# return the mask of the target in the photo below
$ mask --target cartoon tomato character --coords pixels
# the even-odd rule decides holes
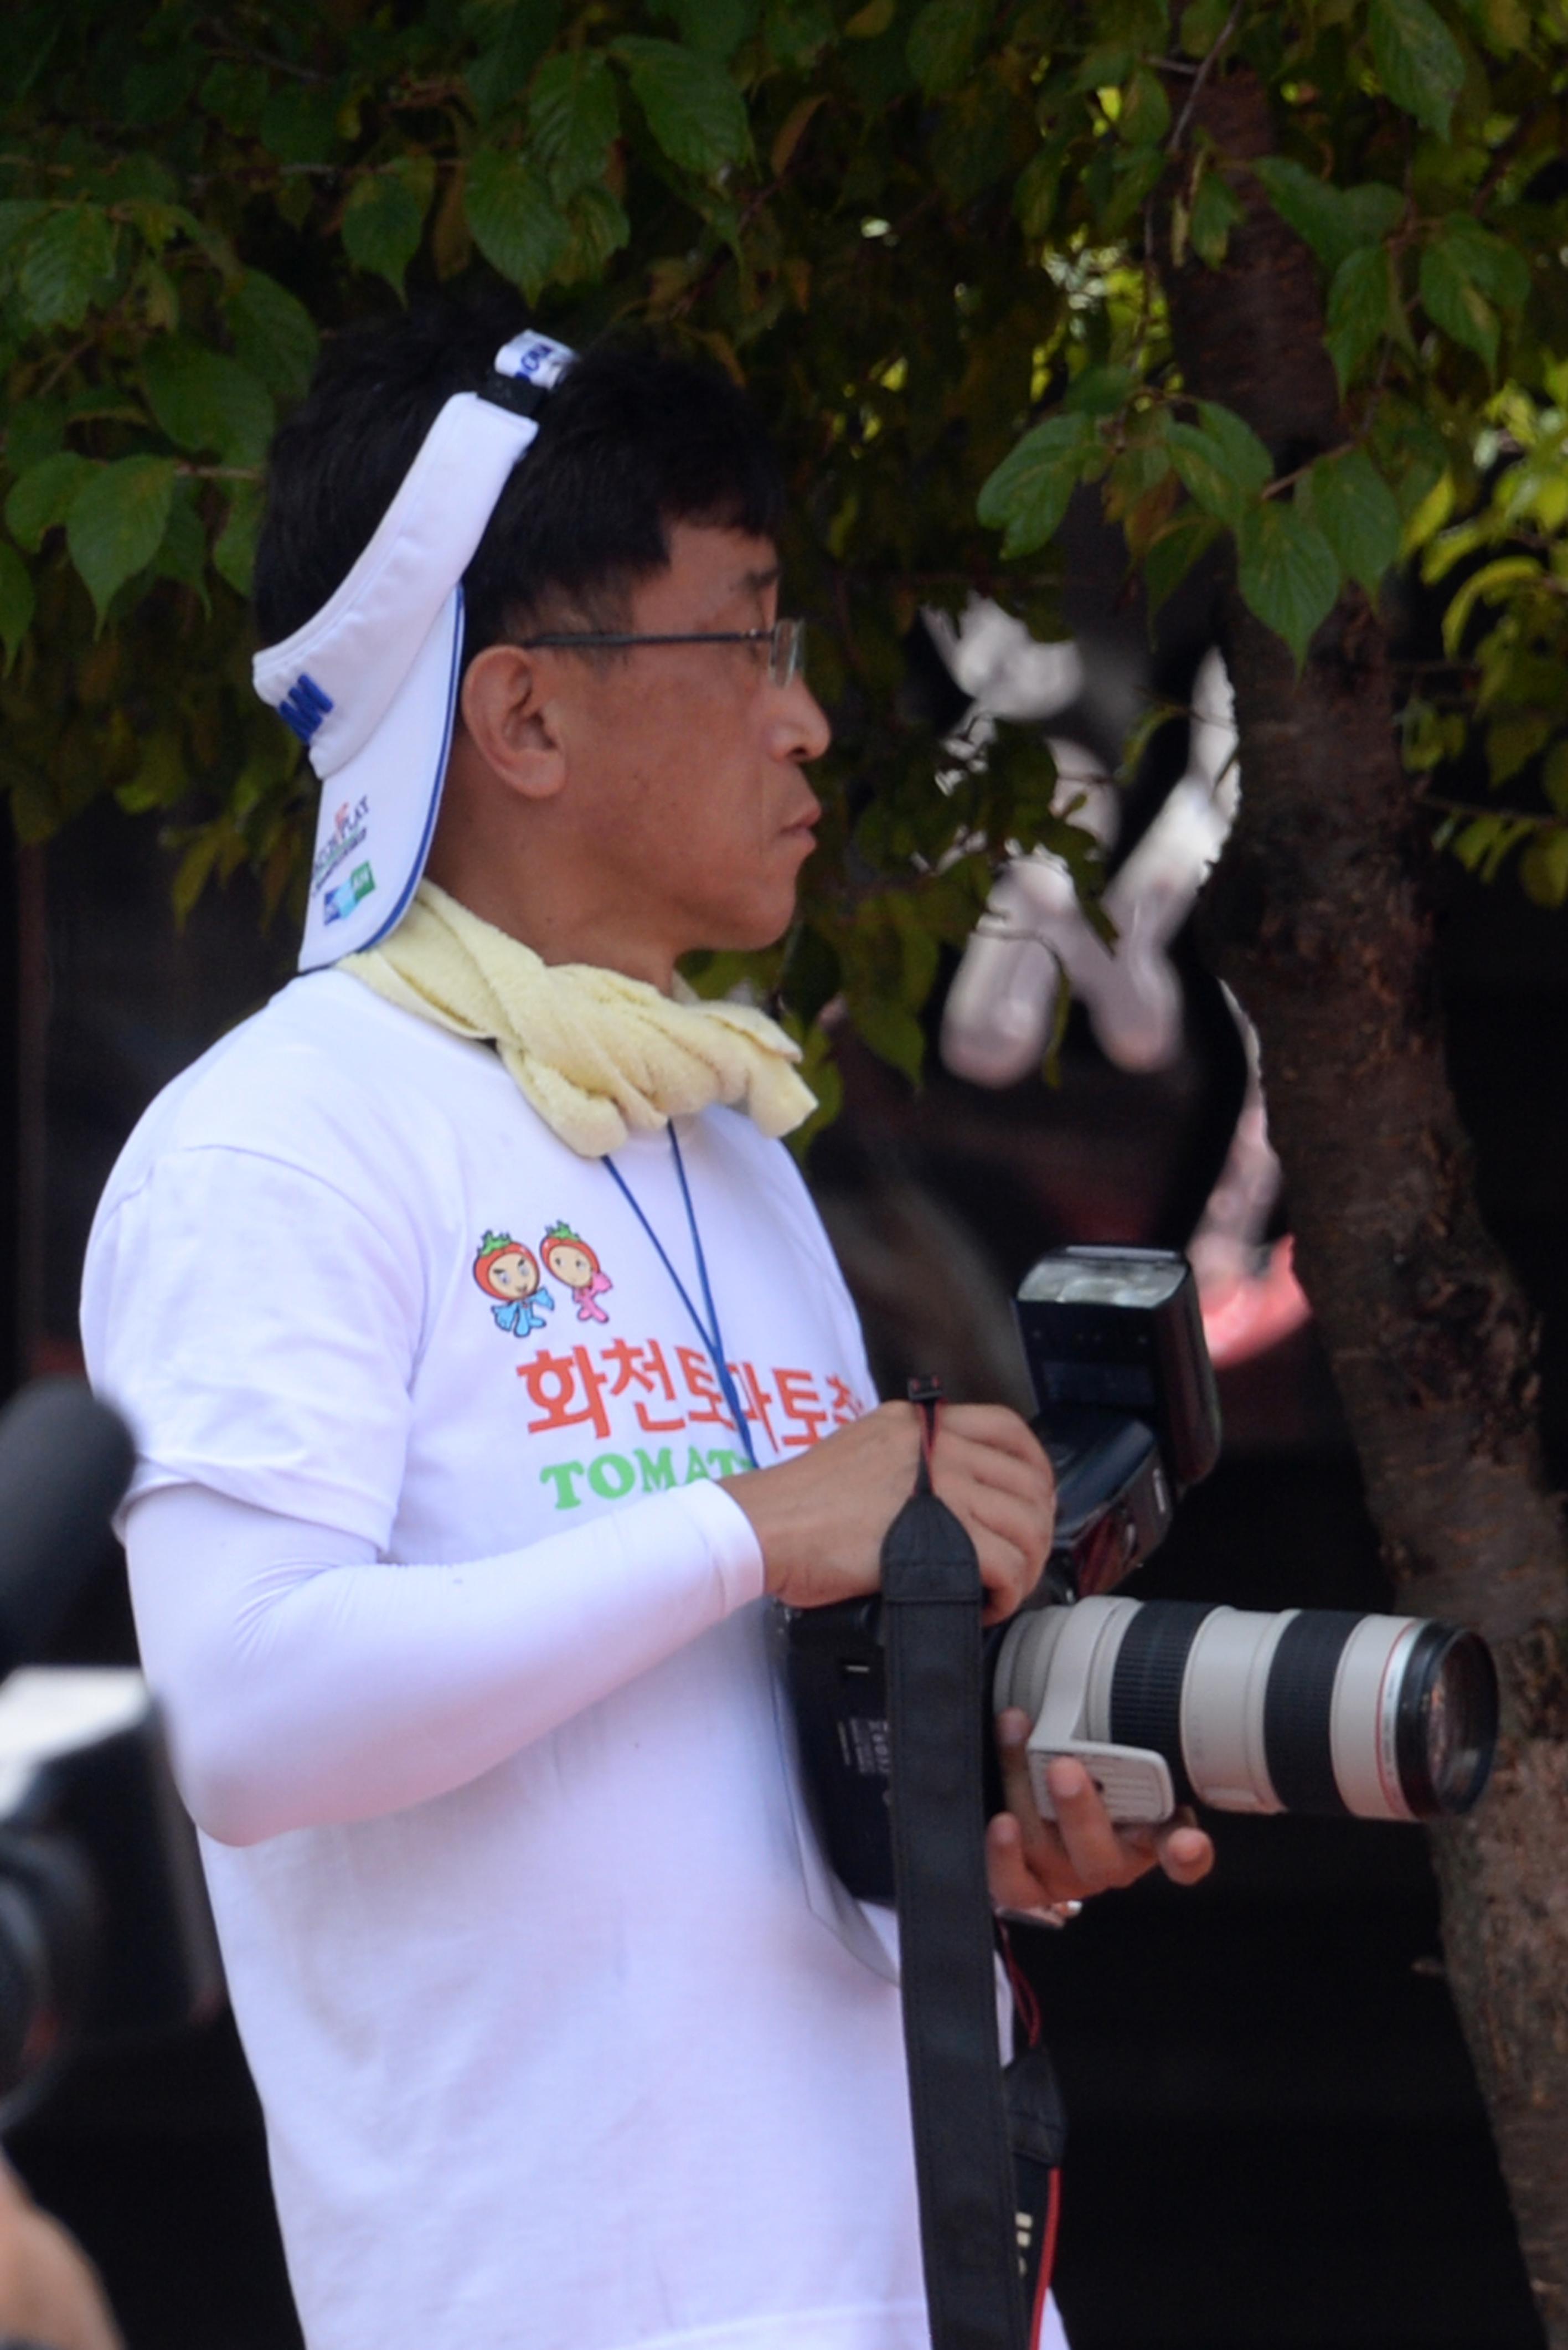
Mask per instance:
[[[498,1328],[520,1337],[545,1327],[543,1314],[554,1310],[555,1299],[543,1286],[539,1263],[531,1251],[506,1232],[487,1232],[483,1237],[472,1268],[476,1283],[492,1301],[492,1313]]]
[[[539,1251],[547,1273],[576,1297],[578,1322],[607,1324],[609,1316],[597,1300],[614,1286],[601,1268],[596,1253],[565,1222],[551,1226],[545,1234]]]

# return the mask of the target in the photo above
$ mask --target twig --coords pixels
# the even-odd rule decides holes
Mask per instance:
[[[1234,0],[1231,14],[1213,45],[1199,66],[1185,105],[1168,143],[1167,153],[1174,158],[1179,153],[1188,127],[1208,78],[1221,52],[1234,35],[1243,12],[1244,0]]]
[[[61,356],[35,389],[33,396],[36,399],[43,399],[77,363],[95,348],[99,338],[99,332],[95,332]],[[109,313],[103,322],[106,327],[113,314]]]
[[[1458,817],[1500,821],[1533,831],[1561,828],[1568,819],[1552,813],[1527,813],[1513,807],[1496,806],[1489,806],[1428,794],[1417,789],[1414,796],[1423,807]]]

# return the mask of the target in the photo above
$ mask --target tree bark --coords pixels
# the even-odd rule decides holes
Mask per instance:
[[[1397,754],[1386,631],[1367,598],[1350,588],[1316,637],[1299,681],[1285,646],[1230,590],[1226,613],[1242,785],[1240,817],[1204,906],[1211,953],[1260,1032],[1272,1138],[1284,1167],[1300,1271],[1344,1399],[1400,1607],[1469,1623],[1493,1643],[1503,1690],[1503,1736],[1492,1787],[1476,1814],[1433,1832],[1449,1979],[1487,2104],[1531,2278],[1552,2350],[1568,2350],[1568,1563],[1558,1502],[1546,1489],[1535,1430],[1536,1336],[1532,1315],[1476,1209],[1470,1155],[1448,1086],[1435,976],[1426,831]],[[1289,470],[1345,438],[1313,260],[1242,170],[1231,181],[1247,209],[1220,271],[1192,264],[1168,273],[1176,352],[1188,390],[1236,410]],[[1235,70],[1203,88],[1192,116],[1232,165],[1274,147],[1266,92],[1249,70]]]

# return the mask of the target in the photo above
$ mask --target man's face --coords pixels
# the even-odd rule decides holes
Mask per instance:
[[[599,918],[628,926],[677,956],[696,948],[756,949],[780,938],[793,917],[798,872],[810,853],[820,806],[801,769],[826,748],[830,732],[824,713],[800,678],[782,689],[770,682],[767,644],[643,645],[605,660],[556,651],[535,656],[551,666],[541,681],[561,721],[578,829],[591,846],[589,886],[599,898]],[[676,524],[670,532],[670,567],[635,588],[626,627],[635,634],[668,634],[767,628],[777,613],[777,555],[772,545],[734,531]]]

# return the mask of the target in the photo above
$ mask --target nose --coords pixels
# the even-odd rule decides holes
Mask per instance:
[[[770,748],[776,758],[802,764],[823,756],[831,741],[831,727],[827,716],[801,675],[796,675],[787,685],[776,691],[774,698],[775,708],[770,718]]]

